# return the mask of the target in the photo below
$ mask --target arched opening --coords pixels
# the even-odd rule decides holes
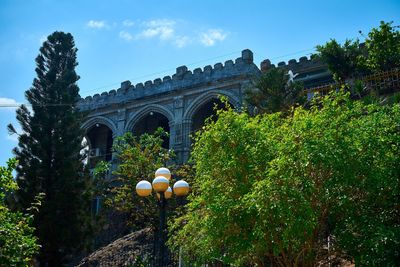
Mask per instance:
[[[204,125],[207,118],[212,117],[213,120],[216,120],[217,116],[216,115],[216,111],[215,106],[218,110],[219,109],[225,108],[225,104],[221,100],[216,98],[212,98],[207,102],[200,106],[193,115],[192,120],[192,124],[191,131],[192,133],[196,132],[201,129]],[[232,107],[231,103],[229,105]]]
[[[88,159],[90,169],[94,168],[99,161],[111,161],[112,157],[113,134],[111,129],[103,124],[97,123],[89,129],[86,134],[86,138],[89,144],[89,148]]]
[[[169,122],[167,117],[160,113],[156,112],[149,112],[146,116],[142,117],[134,126],[132,131],[134,135],[139,136],[146,133],[151,134],[153,134],[160,126],[165,132],[169,133],[170,131]],[[162,147],[168,149],[169,147],[169,137],[164,137]]]

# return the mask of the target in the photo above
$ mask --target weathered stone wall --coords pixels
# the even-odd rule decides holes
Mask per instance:
[[[213,67],[209,65],[202,68],[197,68],[192,71],[185,66],[178,67],[173,75],[134,85],[129,81],[122,82],[120,88],[92,96],[87,97],[79,102],[79,108],[83,111],[88,112],[88,116],[81,128],[86,129],[88,139],[92,138],[94,142],[89,141],[92,150],[89,157],[90,162],[94,163],[100,160],[106,160],[111,155],[98,155],[107,151],[111,151],[109,142],[99,145],[100,140],[108,140],[122,135],[126,132],[133,131],[136,126],[157,115],[167,119],[170,133],[169,142],[169,147],[175,151],[178,163],[186,162],[189,157],[191,142],[190,135],[193,131],[195,121],[199,124],[199,117],[195,117],[206,107],[210,108],[210,102],[216,100],[220,95],[225,96],[234,108],[241,109],[244,91],[252,85],[252,81],[273,66],[269,60],[264,60],[259,68],[253,63],[253,53],[249,50],[243,50],[240,57],[234,61],[229,60],[224,63],[216,63]],[[287,63],[279,63],[278,66],[299,74],[295,80],[301,80],[308,84],[318,80],[321,75],[329,78],[330,74],[326,72],[326,67],[319,62],[302,57],[299,61],[291,60]],[[118,237],[118,233],[111,232],[107,235],[103,234],[98,238],[106,243]],[[107,136],[99,136],[105,134],[104,127],[108,127]],[[108,219],[112,223],[117,223],[118,219]],[[112,168],[116,168],[116,162],[112,160]]]
[[[168,119],[170,134],[169,146],[177,153],[177,162],[186,162],[189,156],[190,144],[189,136],[192,130],[193,117],[203,105],[217,98],[221,95],[226,97],[233,107],[240,109],[243,102],[243,93],[245,89],[251,86],[251,82],[264,71],[273,66],[268,59],[261,62],[260,70],[253,62],[253,53],[247,49],[242,51],[241,56],[234,61],[229,60],[224,63],[216,63],[213,67],[209,65],[202,68],[197,68],[192,71],[185,66],[178,67],[173,75],[134,85],[129,81],[122,82],[120,88],[92,96],[87,97],[79,102],[79,109],[90,112],[87,120],[82,127],[87,131],[97,124],[106,125],[112,132],[114,137],[122,135],[126,132],[132,131],[136,124],[151,113],[158,113]],[[291,60],[287,64],[283,62],[278,63],[278,66],[299,74],[295,80],[303,81],[305,84],[322,83],[332,78],[324,65],[317,61],[302,57],[299,61]]]

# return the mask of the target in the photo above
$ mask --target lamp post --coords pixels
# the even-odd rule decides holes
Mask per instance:
[[[165,242],[166,232],[165,226],[166,224],[166,205],[167,199],[171,198],[174,192],[177,197],[181,197],[186,196],[189,192],[189,184],[183,180],[180,180],[175,183],[172,190],[169,184],[171,177],[170,171],[166,168],[163,167],[158,169],[155,173],[155,178],[152,183],[145,180],[138,182],[136,186],[136,191],[139,196],[144,197],[151,195],[153,189],[155,191],[158,199],[159,213],[160,248],[158,252],[157,262],[157,266],[162,267],[164,266]]]

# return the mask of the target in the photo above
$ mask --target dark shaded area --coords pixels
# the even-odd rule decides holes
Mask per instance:
[[[191,132],[193,133],[199,130],[204,126],[206,119],[212,116],[212,119],[215,120],[217,119],[215,107],[218,109],[222,109],[225,108],[225,104],[219,99],[211,99],[211,100],[202,105],[194,114],[192,120],[192,130]],[[234,107],[231,105],[230,103],[230,107]]]
[[[157,128],[161,127],[165,132],[169,133],[170,131],[169,122],[167,118],[163,115],[161,113],[155,112],[149,112],[149,114],[144,117],[139,121],[136,123],[132,131],[134,135],[139,136],[146,133],[151,134],[155,132]],[[168,149],[169,147],[169,138],[168,136],[163,138],[163,142],[162,147]]]
[[[88,130],[87,135],[86,135],[89,142],[89,160],[90,168],[94,168],[95,166],[100,160],[111,161],[112,157],[113,134],[110,128],[105,125],[101,124],[96,124]]]

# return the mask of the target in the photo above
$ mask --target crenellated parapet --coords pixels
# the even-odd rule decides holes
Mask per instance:
[[[279,62],[277,65],[278,68],[283,68],[288,71],[291,70],[293,74],[297,74],[294,80],[303,82],[305,85],[305,87],[309,87],[317,85],[322,84],[328,83],[332,81],[332,75],[329,71],[327,65],[317,58],[309,58],[304,56],[297,59],[290,59],[287,63],[283,61]],[[260,65],[261,72],[267,71],[276,66],[267,59],[262,61]]]
[[[79,103],[79,108],[84,111],[88,111],[86,120],[82,127],[85,131],[90,142],[92,158],[103,157],[110,154],[112,142],[115,137],[120,136],[127,132],[138,134],[154,132],[155,127],[161,127],[171,134],[165,144],[176,152],[178,162],[186,162],[189,157],[191,142],[191,134],[202,126],[205,120],[212,114],[214,105],[220,103],[219,97],[224,96],[233,108],[240,110],[244,102],[246,90],[254,86],[254,80],[260,77],[262,73],[275,66],[268,59],[261,62],[260,69],[254,64],[253,53],[247,49],[241,52],[241,56],[235,60],[228,60],[223,63],[219,63],[189,70],[187,66],[179,66],[173,75],[134,84],[130,81],[123,81],[119,88],[81,99]],[[285,69],[294,80],[302,82],[306,88],[325,84],[332,80],[332,76],[327,67],[318,60],[302,57],[298,60],[293,59],[286,62],[279,62],[276,67]]]
[[[305,56],[304,56],[297,59],[290,59],[287,63],[284,61],[278,62],[277,67],[285,68],[285,69],[300,73],[307,72],[317,69],[326,69],[327,65],[320,60],[316,58],[309,58]],[[276,66],[275,65],[271,63],[269,59],[265,59],[267,60],[262,61],[260,65],[260,66],[261,71],[266,71],[271,68]]]
[[[220,81],[234,79],[240,77],[242,78],[257,75],[261,72],[253,62],[253,53],[247,49],[242,51],[241,56],[234,61],[228,60],[223,63],[216,63],[214,66],[208,65],[202,68],[197,68],[192,71],[185,66],[181,66],[176,69],[176,73],[171,76],[167,76],[153,80],[149,80],[143,83],[138,83],[134,85],[129,81],[122,82],[120,88],[92,96],[80,100],[79,105],[81,110],[87,110],[94,109],[108,105],[118,104],[155,95],[160,95],[183,90],[202,85]]]

